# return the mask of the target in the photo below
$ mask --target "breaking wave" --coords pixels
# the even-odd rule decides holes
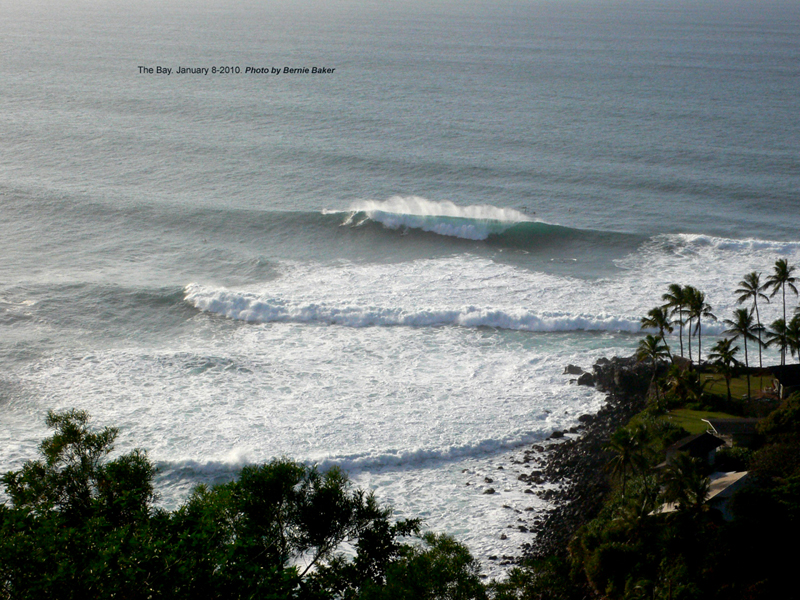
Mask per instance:
[[[384,201],[367,200],[354,203],[350,208],[350,215],[343,225],[360,224],[367,219],[380,223],[390,229],[416,229],[441,235],[472,240],[485,240],[491,235],[497,235],[520,223],[535,222],[531,218],[517,210],[486,205],[460,206],[448,201],[433,201],[420,197],[404,197],[396,196]]]
[[[547,332],[572,331],[616,331],[639,332],[639,320],[611,314],[575,314],[553,311],[538,313],[522,309],[501,309],[466,306],[458,308],[406,308],[371,306],[338,306],[324,302],[314,303],[295,303],[287,299],[249,292],[240,292],[194,284],[186,286],[185,300],[197,309],[236,320],[257,323],[286,322],[297,323],[315,323],[353,327],[387,326],[425,327],[436,326],[487,327],[512,330]]]

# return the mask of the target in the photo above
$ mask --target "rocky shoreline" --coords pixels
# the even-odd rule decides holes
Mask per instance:
[[[635,357],[598,360],[590,374],[570,364],[564,374],[580,375],[574,383],[593,386],[607,394],[605,404],[597,414],[580,416],[580,426],[576,428],[577,435],[543,447],[539,445],[525,452],[526,458],[532,453],[538,454],[542,467],[536,471],[536,483],[545,488],[535,493],[552,504],[553,508],[529,526],[530,532],[537,534],[534,542],[522,544],[523,559],[566,554],[568,542],[581,525],[594,518],[602,507],[603,498],[609,489],[604,468],[610,457],[605,448],[612,433],[645,407],[650,378],[649,366],[637,361]],[[556,432],[554,438],[564,437],[564,433]]]

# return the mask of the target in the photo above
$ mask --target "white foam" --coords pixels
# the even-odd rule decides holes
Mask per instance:
[[[735,307],[734,288],[746,271],[770,266],[770,250],[764,250],[756,263],[756,252],[743,248],[721,261],[713,256],[721,253],[700,242],[687,241],[681,236],[666,236],[655,239],[619,263],[623,270],[619,276],[592,281],[536,272],[480,258],[465,256],[418,260],[397,264],[286,264],[283,277],[266,285],[236,290],[201,284],[187,285],[185,300],[200,310],[238,320],[261,323],[283,322],[328,324],[352,327],[385,326],[424,327],[436,326],[489,327],[522,331],[551,332],[579,331],[640,332],[640,318],[659,302],[669,283],[691,284],[703,289],[720,319],[726,317]],[[709,320],[703,326],[705,333],[720,334],[725,326]]]
[[[716,250],[743,253],[750,253],[754,252],[781,255],[797,255],[800,251],[800,242],[764,240],[748,238],[744,239],[732,239],[700,234],[679,234],[672,236],[663,236],[667,238],[673,238],[683,241],[687,246],[706,247]]]
[[[544,311],[541,315],[524,309],[465,306],[450,308],[415,308],[411,306],[404,308],[373,306],[337,306],[324,302],[296,303],[290,299],[249,292],[239,292],[193,284],[186,287],[186,300],[198,309],[238,320],[261,323],[282,322],[305,323],[320,323],[352,327],[383,326],[399,326],[418,327],[452,325],[466,327],[490,327],[513,330],[546,332],[569,331],[621,331],[636,332],[640,330],[639,319],[605,314],[595,315]]]
[[[533,221],[530,217],[516,210],[485,205],[460,206],[450,201],[433,201],[417,196],[395,196],[385,201],[363,200],[351,204],[350,209],[354,213],[365,213],[371,220],[382,223],[386,227],[392,229],[400,229],[404,228],[417,229],[442,235],[473,240],[485,240],[489,235],[501,233],[516,223]]]
[[[521,508],[534,499],[514,496],[512,482],[498,479],[498,496],[483,496],[479,485],[486,462],[574,423],[578,415],[598,408],[602,396],[590,388],[571,386],[562,372],[566,363],[588,366],[601,355],[629,354],[636,345],[639,318],[657,303],[669,283],[692,284],[703,290],[721,319],[736,307],[733,291],[744,274],[754,269],[768,274],[778,254],[797,264],[800,253],[793,244],[749,243],[680,235],[658,236],[622,261],[617,276],[592,281],[538,272],[465,255],[388,264],[322,263],[283,263],[281,278],[258,285],[229,289],[206,283],[187,286],[186,301],[202,310],[231,319],[201,316],[191,321],[184,337],[165,339],[154,347],[132,343],[80,349],[77,345],[38,362],[18,367],[11,374],[25,392],[6,399],[0,442],[0,464],[11,470],[33,456],[44,433],[42,423],[47,409],[72,407],[89,410],[98,424],[122,427],[118,450],[144,447],[163,470],[158,488],[165,506],[176,507],[194,483],[229,478],[241,465],[283,456],[322,466],[339,465],[351,471],[358,483],[372,487],[403,516],[424,516],[432,529],[447,531],[468,542],[477,555],[514,553],[521,538],[498,539],[508,522],[502,503]],[[769,322],[780,310],[776,302],[762,307],[762,320]],[[722,331],[722,324],[704,325],[704,335]],[[560,335],[529,335],[525,331],[559,331]]]

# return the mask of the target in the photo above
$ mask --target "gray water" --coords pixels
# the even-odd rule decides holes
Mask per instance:
[[[566,426],[601,402],[599,394],[569,385],[562,366],[633,350],[639,339],[639,320],[672,282],[699,286],[722,319],[736,307],[732,289],[748,270],[768,272],[777,257],[799,263],[798,192],[800,188],[800,6],[793,2],[577,2],[432,3],[136,2],[6,2],[0,9],[0,364],[0,467],[15,468],[34,455],[48,408],[85,407],[99,423],[123,427],[120,448],[145,447],[159,467],[161,502],[174,508],[195,483],[226,480],[243,464],[282,456],[345,468],[403,515],[424,515],[430,527],[458,535],[481,557],[512,551],[528,538],[521,534],[498,539],[509,518],[501,504],[525,507],[533,501],[509,480],[497,499],[482,495],[482,474],[509,454]],[[334,68],[327,74],[244,73],[247,68]],[[178,75],[178,67],[235,71]],[[775,303],[762,309],[765,322],[779,316]],[[725,327],[711,322],[705,331],[712,341]]]

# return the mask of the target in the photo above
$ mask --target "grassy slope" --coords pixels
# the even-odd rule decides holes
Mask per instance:
[[[705,389],[706,393],[717,395],[721,397],[727,397],[725,378],[721,375],[703,375],[709,382]],[[754,397],[763,389],[772,388],[774,379],[771,375],[760,376],[751,375],[750,379],[751,393]],[[747,381],[745,376],[740,376],[731,379],[731,394],[733,399],[742,399],[746,397],[747,393]]]
[[[702,433],[708,429],[708,424],[702,421],[702,419],[713,418],[737,418],[736,416],[720,412],[703,411],[684,409],[676,409],[667,414],[664,418],[672,423],[682,427],[691,434]]]

